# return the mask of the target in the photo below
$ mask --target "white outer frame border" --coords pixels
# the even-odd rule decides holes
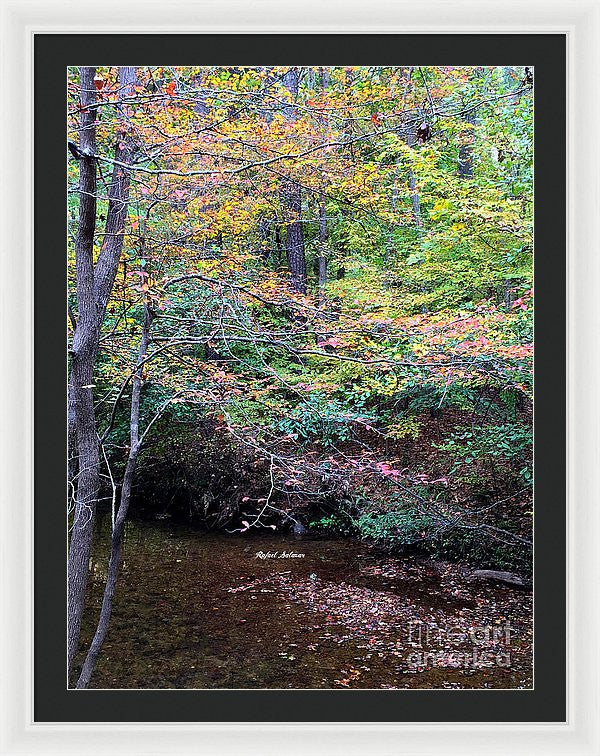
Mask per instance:
[[[600,584],[600,440],[599,407],[600,365],[598,337],[600,330],[600,94],[596,78],[600,69],[600,3],[596,0],[478,0],[344,0],[287,2],[271,0],[131,0],[126,4],[119,0],[0,0],[0,87],[6,107],[2,127],[1,245],[0,252],[0,329],[2,349],[0,443],[1,508],[0,513],[0,575],[2,590],[0,681],[0,753],[9,756],[20,754],[102,756],[165,754],[232,754],[357,756],[361,754],[487,754],[600,756],[600,601],[594,591]],[[32,656],[33,362],[33,34],[50,33],[281,33],[565,33],[568,37],[568,399],[568,715],[566,724],[522,723],[306,723],[276,724],[80,723],[38,724],[33,722]]]

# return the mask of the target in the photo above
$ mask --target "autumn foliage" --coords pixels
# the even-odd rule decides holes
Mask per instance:
[[[392,548],[428,550],[490,566],[526,565],[531,555],[533,295],[532,286],[532,89],[520,67],[421,67],[311,68],[138,67],[134,87],[124,94],[117,67],[99,67],[94,76],[98,222],[108,215],[108,178],[115,169],[130,176],[122,250],[101,333],[94,388],[106,497],[118,483],[127,458],[132,377],[138,369],[141,382],[140,428],[151,426],[141,450],[132,491],[135,511],[195,519],[205,526],[243,533],[253,528],[289,529],[294,522],[371,539]],[[79,161],[72,150],[69,161],[69,334],[77,320],[74,241],[79,221]],[[77,144],[82,112],[78,69],[68,71],[70,140]],[[148,351],[139,353],[145,314],[151,313]],[[297,262],[304,265],[306,286],[298,285]],[[99,256],[101,239],[97,233],[93,256]]]

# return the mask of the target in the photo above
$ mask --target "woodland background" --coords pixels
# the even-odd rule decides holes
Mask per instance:
[[[327,532],[364,539],[401,553],[426,553],[479,566],[529,572],[532,540],[532,363],[533,71],[526,67],[397,67],[124,67],[72,68],[68,76],[69,432],[69,659],[77,648],[97,505],[111,508],[113,523],[111,562],[95,654],[103,643],[118,575],[122,529],[127,516],[166,517],[237,534],[258,529]]]

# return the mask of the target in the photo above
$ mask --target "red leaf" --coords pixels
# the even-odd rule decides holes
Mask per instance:
[[[177,82],[173,81],[167,85],[166,89],[169,95],[172,96],[175,94],[176,83]]]

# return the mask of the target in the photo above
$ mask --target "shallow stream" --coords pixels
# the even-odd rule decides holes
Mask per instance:
[[[531,594],[510,588],[469,583],[462,568],[431,560],[391,557],[357,541],[285,536],[264,532],[238,535],[209,534],[165,523],[129,522],[126,531],[121,572],[110,630],[90,686],[97,688],[507,688],[531,687]],[[109,537],[105,521],[99,530],[92,563],[92,582],[82,644],[89,643],[100,605],[107,564]]]

